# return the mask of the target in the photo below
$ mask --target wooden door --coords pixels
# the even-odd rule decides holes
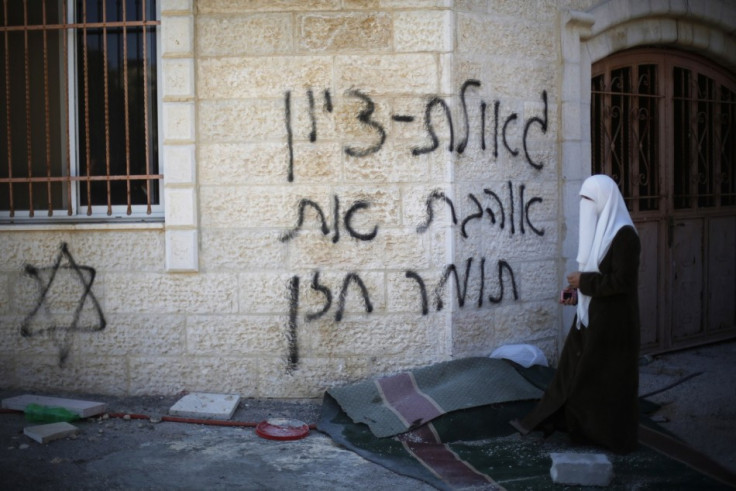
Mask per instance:
[[[705,293],[703,272],[703,220],[698,218],[692,219],[678,219],[673,217],[669,224],[671,237],[668,254],[670,265],[668,289],[671,293],[671,344],[677,344],[702,333],[704,329],[703,320],[703,298]]]
[[[711,220],[709,234],[710,239],[708,256],[709,260],[708,282],[711,286],[706,299],[709,313],[707,324],[708,330],[719,336],[728,337],[734,322],[734,300],[736,296],[736,285],[733,280],[736,276],[736,217],[721,217]]]
[[[592,173],[607,173],[618,183],[639,233],[642,245],[639,292],[643,352],[659,352],[736,337],[736,82],[733,77],[704,59],[670,50],[642,49],[614,55],[595,64],[592,69],[591,122]]]

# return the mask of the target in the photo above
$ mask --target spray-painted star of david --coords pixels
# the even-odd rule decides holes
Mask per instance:
[[[22,324],[20,332],[23,337],[31,337],[42,334],[50,335],[59,350],[60,365],[63,365],[70,352],[72,340],[71,334],[76,331],[87,332],[99,331],[105,328],[106,322],[99,304],[91,289],[96,273],[92,267],[77,265],[70,253],[66,243],[62,243],[53,266],[41,268],[37,268],[29,264],[25,265],[25,273],[36,281],[40,291],[38,300],[33,310],[27,315]],[[67,270],[71,272],[71,277],[77,280],[72,286],[81,286],[81,292],[74,311],[62,315],[68,318],[64,321],[59,320],[57,315],[48,307],[49,293],[60,270]],[[91,312],[91,318],[82,322],[82,315],[86,305]],[[66,263],[62,264],[65,259]]]

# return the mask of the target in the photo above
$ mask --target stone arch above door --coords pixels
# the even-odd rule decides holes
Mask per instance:
[[[560,102],[560,136],[563,215],[562,240],[563,273],[576,268],[578,193],[583,180],[590,175],[591,150],[590,143],[590,117],[591,67],[593,63],[619,51],[640,46],[669,46],[697,53],[710,59],[732,71],[736,71],[736,35],[733,27],[736,23],[736,3],[729,3],[718,0],[701,0],[697,2],[685,2],[681,0],[653,0],[647,3],[636,0],[617,0],[604,2],[584,12],[571,10],[565,11],[561,17],[561,41],[562,62]],[[560,331],[562,337],[572,321],[573,309],[563,309],[563,321]]]

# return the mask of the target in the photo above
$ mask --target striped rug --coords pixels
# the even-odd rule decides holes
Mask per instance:
[[[331,389],[327,391],[355,423],[367,424],[376,437],[392,436],[422,425],[444,414],[462,409],[511,401],[540,399],[542,391],[520,375],[514,367],[504,360],[479,357],[472,357],[441,363],[394,375]]]
[[[614,465],[614,480],[610,487],[617,489],[684,489],[712,490],[732,489],[736,480],[732,474],[657,426],[643,412],[639,449],[625,456],[608,453],[596,447],[581,447],[573,445],[564,433],[558,432],[545,440],[535,433],[522,438],[507,422],[528,412],[541,394],[539,387],[545,387],[555,371],[545,367],[524,368],[501,360],[471,358],[444,363],[400,374],[329,390],[325,394],[317,429],[327,434],[337,443],[397,473],[415,478],[442,490],[468,489],[507,490],[555,490],[560,488],[550,478],[551,452],[602,452],[608,455]],[[640,407],[651,411],[657,406],[642,399]]]

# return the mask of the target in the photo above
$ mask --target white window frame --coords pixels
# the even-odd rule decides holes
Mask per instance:
[[[163,178],[152,181],[151,185],[157,187],[158,197],[158,204],[151,203],[151,212],[147,213],[148,204],[131,205],[131,213],[127,214],[127,204],[111,204],[109,215],[107,205],[94,205],[90,207],[92,214],[87,214],[88,206],[79,204],[84,181],[72,181],[68,184],[72,186],[71,199],[72,214],[70,216],[66,208],[52,209],[52,216],[48,216],[47,208],[34,209],[34,216],[30,216],[27,208],[14,208],[14,216],[7,210],[0,210],[0,224],[35,224],[143,222],[164,222],[165,187]],[[80,136],[77,129],[83,116],[78,113],[78,104],[79,98],[77,78],[79,60],[76,37],[78,29],[66,29],[67,51],[67,71],[66,75],[69,110],[68,119],[64,120],[63,115],[60,126],[62,132],[68,124],[70,172],[71,177],[79,177],[84,166],[79,161]],[[156,141],[151,140],[149,144],[157,144],[158,172],[154,174],[164,175],[162,116],[162,46],[161,25],[155,27],[156,50],[155,55],[157,94],[155,102],[156,108]],[[66,22],[72,24],[76,23],[76,1],[67,1]],[[161,20],[161,4],[163,0],[156,0],[156,18]],[[66,151],[62,151],[62,159],[57,165],[66,165]],[[58,0],[60,11],[63,7],[62,1]],[[6,160],[0,165],[8,165]],[[63,98],[63,89],[59,95]],[[62,59],[61,64],[63,70],[64,64]]]

